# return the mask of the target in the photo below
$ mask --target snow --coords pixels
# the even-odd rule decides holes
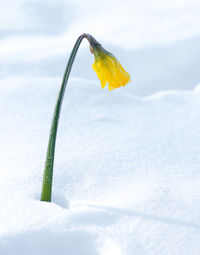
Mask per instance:
[[[199,33],[199,1],[173,1],[161,2],[154,0],[151,5],[146,1],[125,1],[123,5],[117,0],[115,11],[111,13],[112,1],[106,1],[107,10],[103,4],[93,5],[91,14],[86,7],[92,6],[90,1],[31,1],[19,0],[14,2],[6,1],[0,15],[0,61],[1,65],[0,76],[0,156],[0,255],[53,255],[57,254],[82,255],[176,255],[198,255],[200,248],[200,176],[199,172],[200,158],[199,154],[200,140],[199,136],[200,120]],[[40,202],[40,196],[46,151],[52,114],[68,56],[75,40],[83,32],[91,33],[109,50],[115,53],[132,77],[132,82],[125,87],[111,92],[100,87],[100,83],[92,69],[93,57],[88,50],[88,42],[83,42],[73,67],[63,103],[57,139],[54,171],[52,203]],[[49,17],[59,17],[55,23]],[[120,13],[123,18],[115,23]],[[52,31],[47,25],[52,24]]]
[[[62,110],[56,152],[53,191],[53,203],[39,202],[45,153],[52,110],[60,80],[34,80],[25,82],[19,81],[12,87],[3,86],[1,93],[2,109],[1,136],[3,140],[1,144],[1,202],[0,233],[1,239],[0,254],[24,254],[66,254],[103,254],[171,254],[198,254],[199,250],[200,225],[199,210],[200,206],[199,193],[199,152],[200,98],[199,87],[192,91],[183,92],[177,91],[159,92],[151,96],[143,98],[132,95],[121,90],[117,90],[111,93],[100,88],[99,84],[74,79],[70,80]]]

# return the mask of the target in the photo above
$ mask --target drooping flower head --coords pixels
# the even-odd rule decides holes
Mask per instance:
[[[86,35],[90,37],[89,38],[85,37],[89,40],[91,52],[94,53],[95,58],[95,62],[92,66],[101,82],[102,89],[103,88],[108,84],[108,86],[109,90],[113,90],[122,86],[125,86],[129,81],[130,83],[130,77],[129,73],[124,70],[120,63],[114,55],[103,48],[92,36],[88,35]]]

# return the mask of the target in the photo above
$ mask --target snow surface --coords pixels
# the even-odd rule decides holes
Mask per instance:
[[[199,152],[200,144],[200,77],[199,73],[200,59],[199,43],[200,39],[199,1],[194,0],[144,1],[115,1],[115,10],[111,12],[113,1],[102,1],[94,5],[92,1],[60,1],[7,0],[2,6],[0,15],[0,138],[0,255],[129,255],[200,255],[200,156]],[[100,88],[100,83],[92,69],[93,57],[88,50],[88,42],[83,42],[73,67],[63,104],[57,139],[53,186],[53,203],[40,202],[40,196],[44,164],[52,114],[68,56],[75,40],[83,32],[91,33],[109,50],[115,53],[123,65],[132,76],[132,82],[125,87],[111,92]]]
[[[1,142],[0,203],[1,207],[0,218],[0,254],[128,254],[199,254],[200,246],[200,218],[199,214],[200,200],[199,148],[200,144],[199,132],[200,122],[200,88],[186,92],[171,91],[158,93],[148,97],[142,98],[126,93],[123,89],[112,92],[101,90],[99,84],[90,81],[70,80],[61,115],[57,144],[53,189],[53,203],[44,203],[39,200],[49,127],[54,104],[61,79],[32,79],[6,84],[1,88],[0,99],[2,103],[1,112]]]

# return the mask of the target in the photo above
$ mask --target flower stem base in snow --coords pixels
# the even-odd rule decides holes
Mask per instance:
[[[67,64],[63,78],[63,80],[61,86],[56,104],[52,121],[47,152],[45,166],[43,178],[42,190],[41,197],[41,201],[51,202],[52,185],[53,177],[53,173],[54,157],[56,140],[57,132],[58,125],[60,112],[63,99],[67,83],[72,66],[73,63],[78,49],[80,45],[82,40],[86,35],[82,34],[77,40],[72,51]]]

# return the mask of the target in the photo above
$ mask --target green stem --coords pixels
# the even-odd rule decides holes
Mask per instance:
[[[54,111],[50,133],[48,146],[44,171],[42,189],[41,197],[41,201],[44,201],[51,202],[52,183],[53,177],[53,173],[54,157],[56,140],[57,132],[58,125],[60,112],[63,99],[67,83],[72,66],[78,49],[81,43],[83,38],[87,36],[86,34],[82,34],[77,40],[72,51],[67,64],[63,78],[63,80],[61,86],[56,104]]]

